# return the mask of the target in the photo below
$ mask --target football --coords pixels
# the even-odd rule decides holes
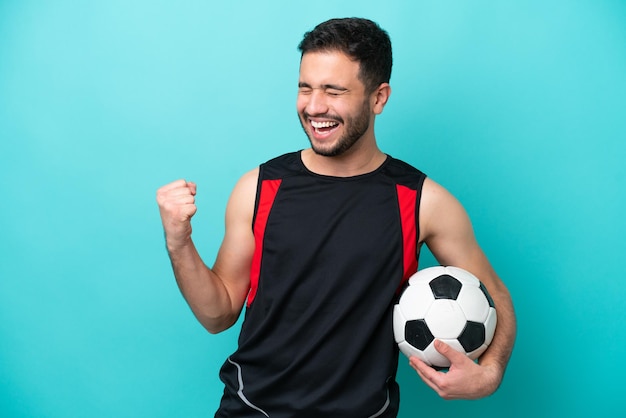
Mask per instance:
[[[434,348],[434,340],[439,339],[474,360],[484,352],[492,341],[497,321],[495,306],[491,297],[484,286],[476,276],[460,268],[448,266],[437,266],[420,270],[410,277],[393,310],[393,328],[395,340],[401,352],[408,357],[416,356],[429,365],[439,368],[450,367],[449,361]]]

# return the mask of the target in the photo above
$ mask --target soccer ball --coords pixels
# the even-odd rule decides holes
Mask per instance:
[[[462,269],[455,267],[436,266],[420,270],[409,278],[406,288],[402,292],[393,312],[393,327],[395,339],[400,349],[407,357],[415,356],[431,366],[445,368],[450,366],[449,361],[434,348],[434,340],[439,339],[474,360],[484,352],[492,341],[496,326],[497,318],[493,300],[477,277]]]

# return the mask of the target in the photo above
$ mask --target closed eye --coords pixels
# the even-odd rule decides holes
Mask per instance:
[[[347,92],[347,90],[328,89],[325,90],[326,94],[327,94],[330,96],[339,96]]]
[[[298,85],[298,90],[299,94],[310,94],[312,91],[313,90],[311,86],[305,83],[301,82],[299,82]]]
[[[315,88],[304,82],[300,82],[298,85],[298,92],[301,94],[311,94],[315,89],[319,89],[329,96],[334,97],[342,95],[348,92],[349,90],[340,86],[330,85],[323,85],[319,87]]]

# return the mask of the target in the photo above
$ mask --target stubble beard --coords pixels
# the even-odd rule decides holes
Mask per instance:
[[[299,118],[301,125],[309,140],[312,149],[316,154],[327,157],[335,157],[343,154],[356,144],[369,128],[370,122],[370,109],[368,101],[364,101],[361,111],[354,117],[348,117],[345,121],[339,116],[326,114],[322,115],[315,115],[318,117],[326,118],[337,121],[346,127],[346,132],[336,142],[331,148],[324,148],[316,145],[308,130],[307,125],[310,129],[310,124],[307,122],[310,115],[305,113],[299,114]]]

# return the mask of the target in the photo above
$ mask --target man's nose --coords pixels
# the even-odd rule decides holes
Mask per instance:
[[[325,94],[323,90],[313,89],[310,95],[305,109],[308,114],[313,116],[318,115],[324,114],[328,112],[328,106]]]

